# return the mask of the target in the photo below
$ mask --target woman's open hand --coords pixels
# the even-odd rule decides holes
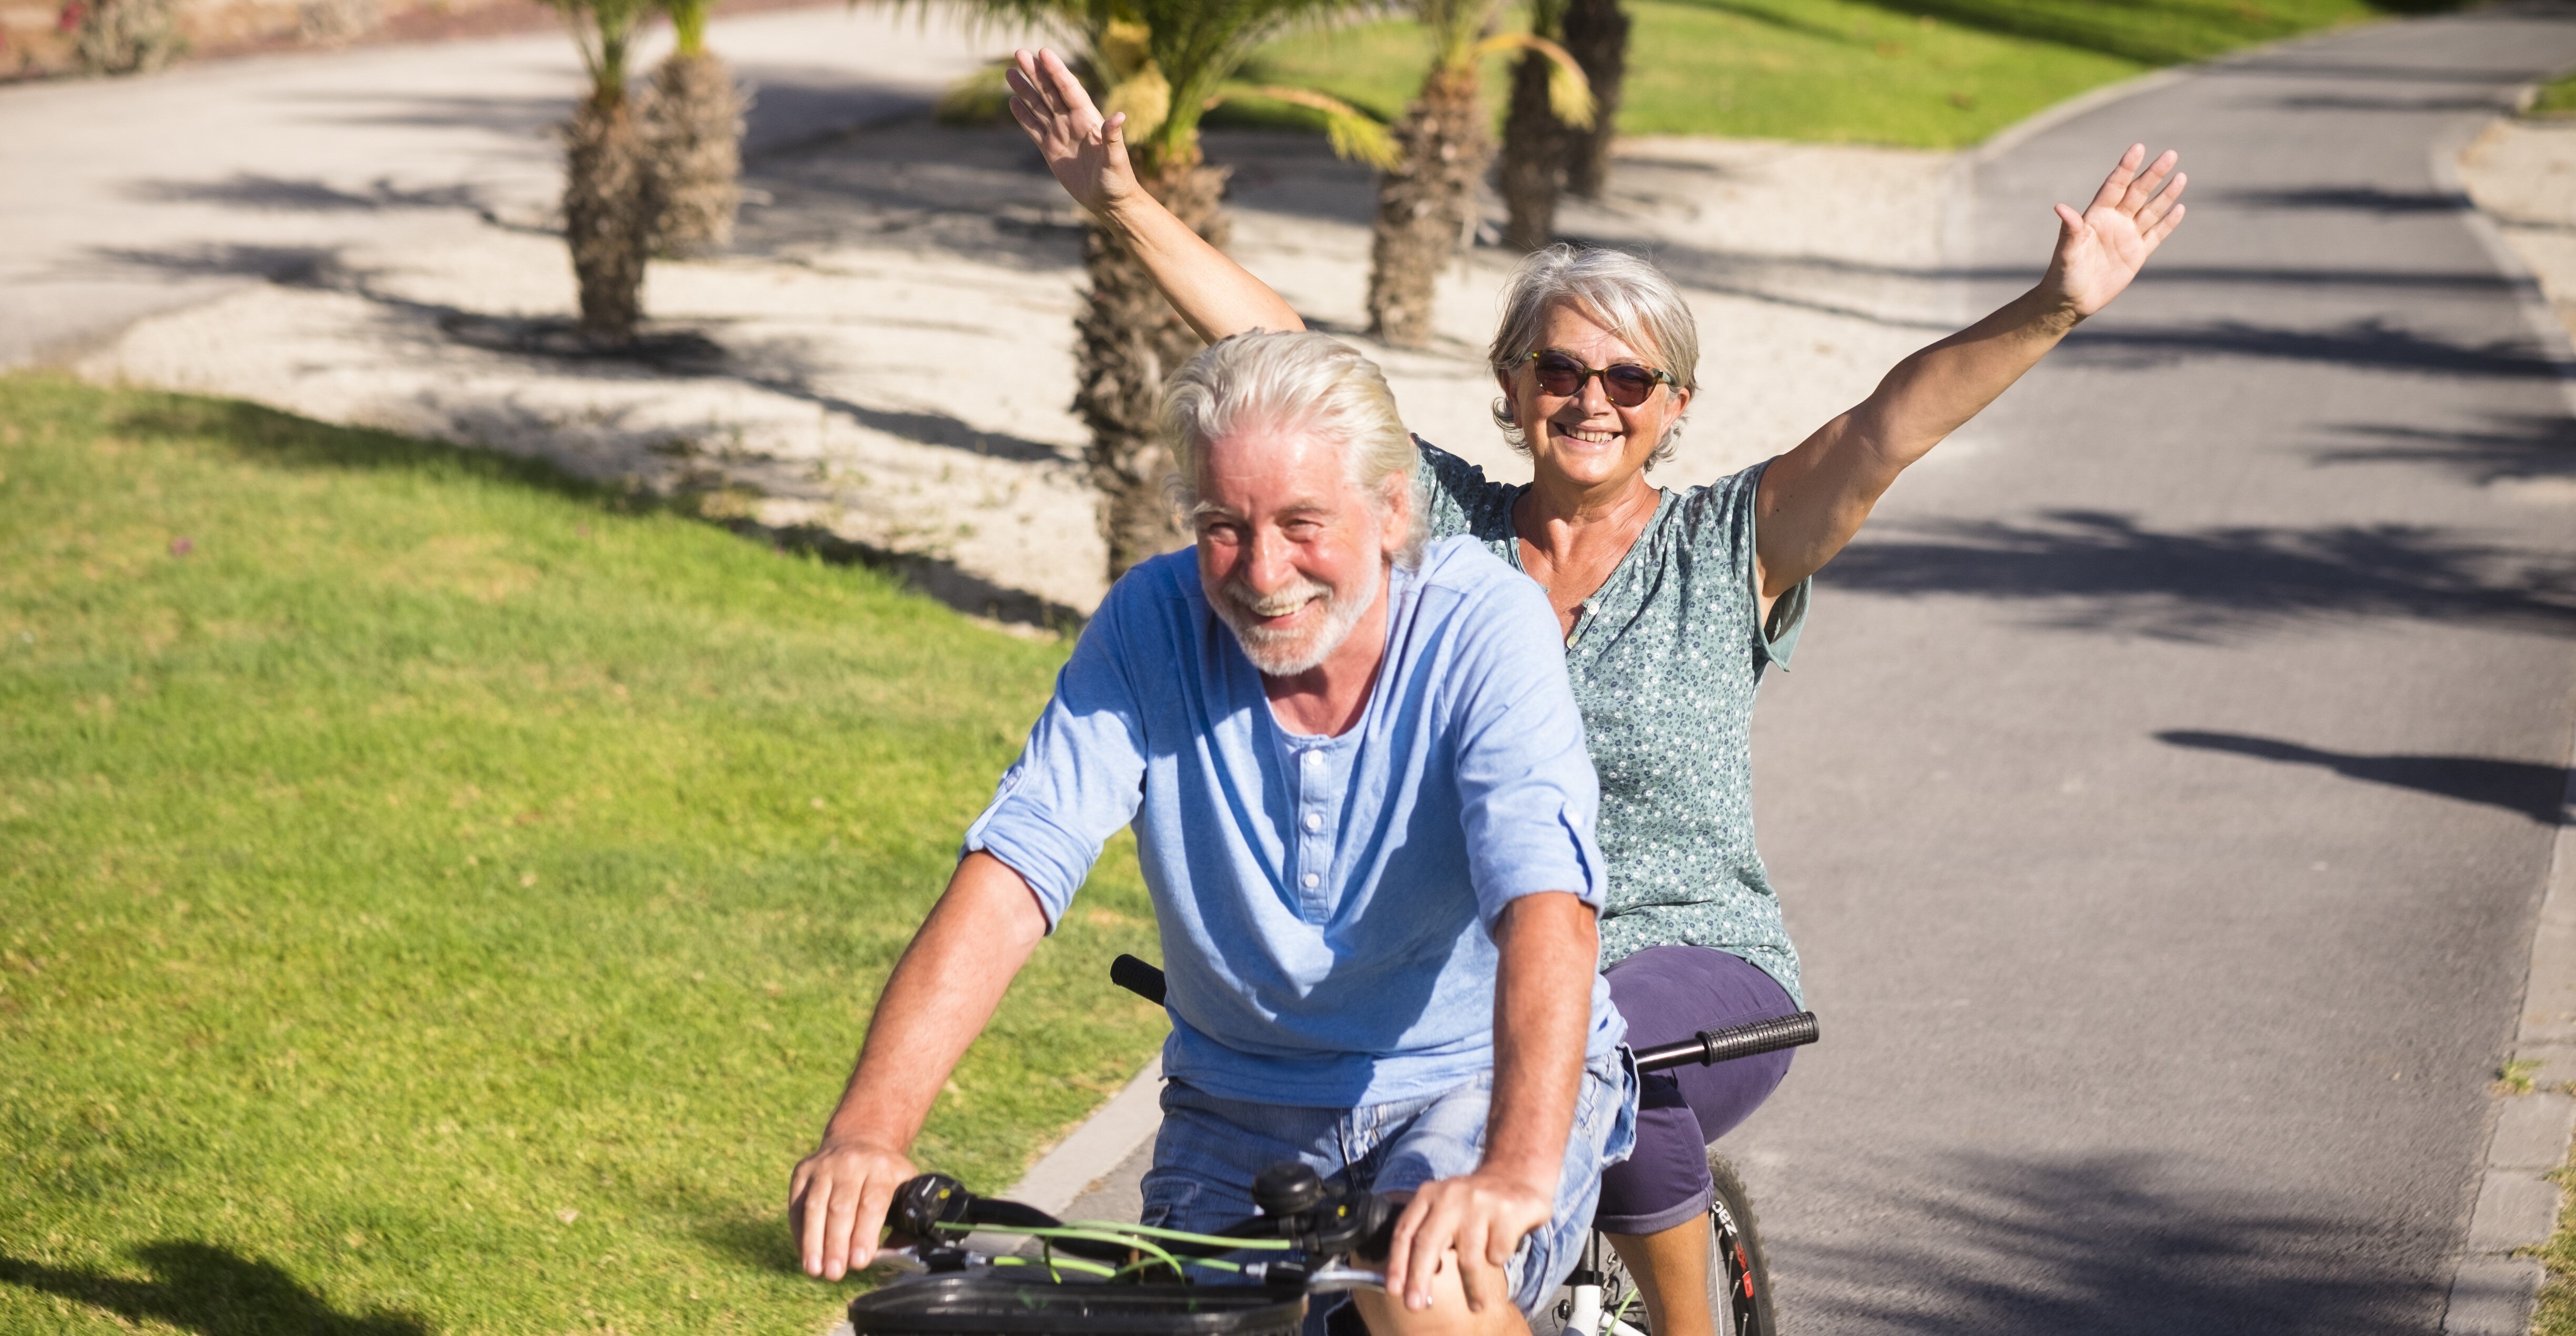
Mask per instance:
[[[2042,288],[2080,319],[2103,309],[2132,282],[2148,258],[2182,221],[2186,210],[2179,202],[2188,178],[2176,169],[2179,154],[2170,149],[2147,164],[2145,144],[2131,145],[2082,214],[2062,203],[2055,207],[2062,227]]]
[[[1091,98],[1060,57],[1051,50],[1029,51],[1017,51],[1005,76],[1013,94],[1010,105],[1013,116],[1034,141],[1055,177],[1079,205],[1105,219],[1119,203],[1139,192],[1122,134],[1126,116],[1123,112],[1104,120]]]

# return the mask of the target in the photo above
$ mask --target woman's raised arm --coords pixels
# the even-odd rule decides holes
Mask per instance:
[[[1120,238],[1140,260],[1171,304],[1202,338],[1212,341],[1249,330],[1301,331],[1302,319],[1272,290],[1170,213],[1137,182],[1123,141],[1124,112],[1104,120],[1087,92],[1055,52],[1020,50],[1006,76],[1013,93],[1010,110],[1072,198]]]
[[[2059,203],[2060,234],[2047,272],[2033,289],[1966,329],[1908,356],[1890,371],[1867,400],[1828,423],[1765,470],[1757,503],[1759,572],[1763,599],[1777,598],[1823,566],[1850,540],[1898,474],[1992,402],[2081,322],[2124,291],[2159,244],[2182,222],[2185,179],[2171,150],[2148,163],[2143,144],[2129,147],[2083,213]]]

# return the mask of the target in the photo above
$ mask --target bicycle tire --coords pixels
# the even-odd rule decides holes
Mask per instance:
[[[1778,1336],[1766,1259],[1750,1197],[1733,1166],[1713,1150],[1706,1158],[1714,1189],[1707,1217],[1711,1233],[1711,1261],[1707,1301],[1715,1329],[1723,1336]],[[1614,1250],[1604,1249],[1604,1310],[1617,1312],[1634,1285]],[[1651,1325],[1638,1304],[1630,1306],[1625,1324],[1651,1336]]]
[[[1713,1150],[1707,1159],[1714,1188],[1710,1210],[1713,1249],[1717,1263],[1710,1271],[1714,1289],[1710,1304],[1720,1332],[1739,1336],[1778,1336],[1767,1260],[1749,1195],[1731,1164]]]

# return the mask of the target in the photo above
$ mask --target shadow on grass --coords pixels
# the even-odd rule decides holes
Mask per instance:
[[[2201,59],[2244,46],[2292,36],[2304,27],[2251,4],[2197,7],[2189,20],[2177,17],[2170,6],[2112,3],[2101,0],[1866,0],[1875,7],[1913,16],[1933,18],[1996,35],[2037,40],[2153,65],[2167,65]],[[2463,0],[2370,0],[2369,8],[2390,15],[2439,13],[2459,8]],[[1710,7],[1762,14],[1755,6],[1721,0],[1695,0]]]
[[[2544,826],[2576,824],[2568,805],[2569,770],[2553,765],[2466,756],[2394,754],[2345,754],[2274,739],[2237,734],[2188,730],[2164,730],[2153,736],[2170,745],[2326,769],[2340,776],[2499,808],[2523,815]]]
[[[130,1323],[154,1322],[210,1336],[428,1336],[433,1329],[419,1318],[402,1312],[344,1313],[275,1264],[247,1259],[226,1249],[199,1242],[168,1240],[142,1246],[133,1254],[156,1278],[140,1281],[77,1268],[57,1268],[0,1254],[0,1283],[48,1293],[112,1313]]]
[[[783,1214],[757,1216],[745,1214],[723,1217],[700,1225],[692,1231],[699,1241],[729,1261],[749,1269],[772,1274],[803,1276],[793,1238]]]
[[[1067,633],[1078,631],[1084,619],[1077,611],[976,576],[943,559],[891,551],[846,539],[818,526],[772,527],[741,517],[726,494],[682,490],[666,495],[638,487],[617,488],[582,479],[544,461],[408,437],[389,432],[324,423],[243,401],[173,396],[113,416],[112,428],[139,439],[192,442],[211,441],[248,462],[281,468],[406,471],[441,477],[480,479],[547,492],[613,512],[632,514],[666,512],[711,522],[776,551],[809,554],[829,564],[862,567],[891,575],[912,589],[969,615]]]
[[[172,396],[112,416],[111,428],[140,439],[174,442],[211,442],[250,463],[293,469],[333,469],[423,473],[447,477],[488,479],[627,510],[650,510],[664,504],[650,494],[621,491],[583,480],[545,462],[410,437],[378,430],[329,424],[239,400]]]

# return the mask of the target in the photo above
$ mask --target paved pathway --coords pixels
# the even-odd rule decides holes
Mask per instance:
[[[511,220],[541,221],[560,192],[560,148],[554,134],[583,78],[569,37],[552,34],[208,62],[140,80],[76,80],[0,89],[0,180],[17,184],[0,192],[0,368],[74,351],[153,311],[195,304],[245,284],[298,274],[352,239],[398,237],[406,219],[466,205]],[[985,54],[1008,51],[1008,33],[963,34],[948,22],[833,5],[721,19],[712,41],[758,91],[747,142],[753,154],[920,107]],[[644,42],[635,68],[648,69],[667,38]]]
[[[1760,827],[1830,1036],[1737,1142],[1774,1235],[1784,1303],[1807,1330],[1937,1332],[2436,1332],[2463,1246],[2490,1109],[2564,800],[2576,648],[2576,450],[2557,336],[2544,341],[2433,163],[2492,115],[2513,86],[2576,64],[2576,10],[2388,24],[2201,69],[2045,130],[1978,169],[1969,261],[1980,305],[2002,300],[2046,249],[2051,199],[2076,199],[2128,141],[2181,146],[2193,176],[2191,220],[2133,293],[1891,496],[1863,542],[1826,572],[1795,672],[1767,687],[1757,729]]]

